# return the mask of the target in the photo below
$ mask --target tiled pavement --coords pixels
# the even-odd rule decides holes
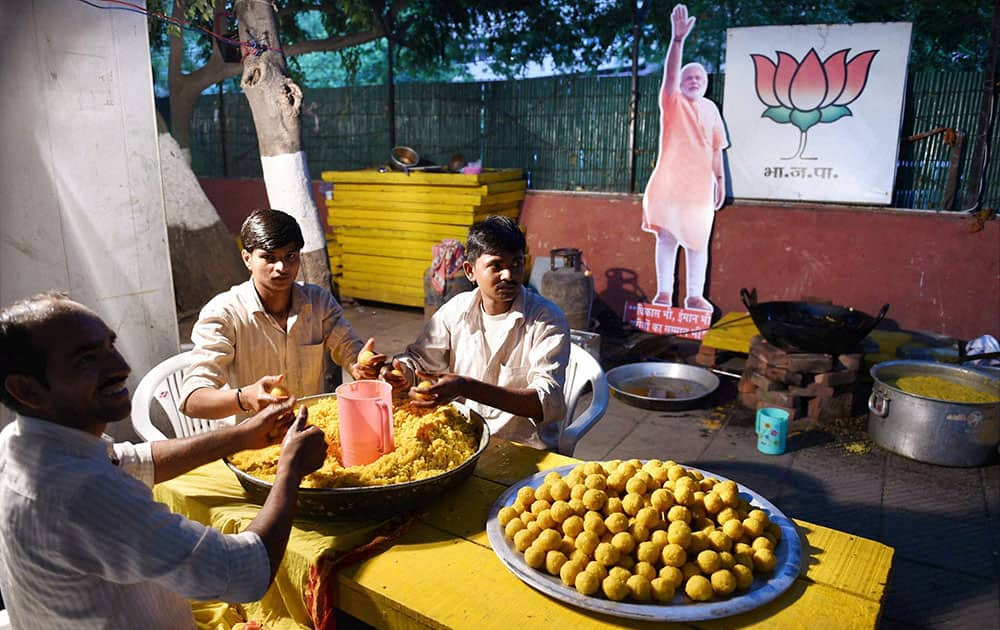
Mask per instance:
[[[751,413],[734,405],[736,387],[730,378],[725,381],[703,409],[678,413],[644,410],[628,406],[613,397],[605,416],[578,445],[574,456],[584,459],[635,458],[670,458],[735,479],[769,499],[787,515],[883,542],[896,550],[882,618],[882,628],[1000,628],[1000,463],[977,468],[945,468],[912,461],[881,450],[867,439],[863,417],[830,431],[810,430],[791,436],[786,455],[766,456],[756,450]],[[362,336],[376,336],[378,350],[390,354],[400,351],[417,336],[423,325],[422,310],[364,302],[345,304],[347,317]]]

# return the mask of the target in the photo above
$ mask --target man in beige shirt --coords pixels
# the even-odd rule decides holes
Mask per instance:
[[[243,245],[242,258],[252,278],[211,299],[202,310],[192,332],[193,362],[186,371],[181,393],[181,411],[193,417],[216,418],[253,413],[284,396],[288,392],[298,397],[324,393],[324,356],[327,352],[338,366],[346,366],[354,379],[375,379],[385,356],[378,354],[359,365],[358,357],[363,348],[372,349],[374,338],[363,344],[343,315],[343,310],[327,288],[294,282],[300,265],[299,252],[305,241],[294,217],[277,210],[255,210],[245,221],[241,230]]]
[[[395,392],[403,391],[422,380],[434,381],[429,387],[410,388],[410,396],[414,404],[431,406],[462,397],[485,418],[492,434],[539,448],[554,448],[559,423],[565,414],[563,389],[569,353],[569,333],[566,318],[557,305],[523,287],[525,239],[516,222],[506,217],[494,216],[470,227],[466,248],[465,274],[478,288],[457,295],[436,311],[419,338],[392,362],[400,374],[393,374],[387,365],[382,371],[382,378],[393,384]]]

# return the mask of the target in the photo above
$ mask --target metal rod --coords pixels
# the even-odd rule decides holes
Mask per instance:
[[[951,145],[946,183],[942,201],[942,210],[949,211],[953,209],[955,199],[959,183],[959,169],[965,134],[960,130],[955,130],[955,138]]]
[[[386,38],[387,42],[387,82],[388,86],[387,103],[387,115],[389,126],[389,147],[396,147],[395,87],[394,80],[394,50],[393,41],[394,33],[389,33]]]
[[[218,92],[219,124],[220,134],[220,144],[222,167],[222,173],[223,177],[228,177],[228,167],[226,121],[224,95],[224,81],[217,82]]]
[[[638,90],[638,64],[639,44],[642,32],[641,28],[650,4],[651,0],[646,0],[640,9],[638,0],[633,0],[632,5],[633,26],[632,33],[631,70],[629,115],[628,136],[628,158],[629,182],[628,191],[631,195],[636,190],[636,172],[637,154],[636,147],[638,104],[639,97]]]
[[[738,379],[742,379],[742,375],[726,371],[713,368],[710,368],[711,371],[717,374]]]

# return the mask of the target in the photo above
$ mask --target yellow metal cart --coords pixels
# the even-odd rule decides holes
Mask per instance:
[[[455,239],[464,243],[469,226],[494,214],[517,218],[525,195],[526,183],[521,169],[487,169],[478,174],[468,174],[419,171],[404,172],[365,169],[350,171],[325,171],[320,177],[333,185],[332,196],[327,200],[328,222],[334,232],[333,239],[328,245],[331,269],[343,296],[411,306],[424,306],[423,273],[432,261],[432,246],[444,239]]]

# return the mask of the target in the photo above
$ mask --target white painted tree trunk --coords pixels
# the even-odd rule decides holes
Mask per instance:
[[[302,229],[305,242],[303,251],[308,252],[320,249],[325,250],[325,233],[318,214],[314,198],[305,155],[303,151],[269,156],[261,156],[262,169],[269,201],[272,207],[283,210],[296,217]]]
[[[276,17],[271,3],[248,0],[236,0],[234,6],[242,42],[255,42],[267,48],[261,52],[244,48],[244,66],[241,85],[248,99],[256,128],[266,188],[271,207],[289,213],[299,222],[305,238],[300,278],[310,283],[330,288],[330,273],[325,244],[325,233],[318,209],[315,203],[305,155],[301,148],[300,118],[302,91],[287,74],[285,59],[280,47]]]

